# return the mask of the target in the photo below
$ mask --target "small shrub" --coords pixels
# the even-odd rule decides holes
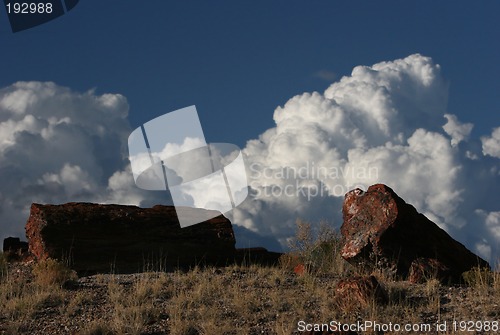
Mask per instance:
[[[311,224],[300,219],[297,219],[296,224],[297,228],[295,236],[289,243],[289,246],[291,250],[299,255],[300,257],[305,258],[308,256],[314,246],[314,242],[313,233],[311,226]]]
[[[463,273],[462,277],[466,285],[477,289],[491,286],[493,284],[494,274],[493,272],[485,268],[475,267],[470,270]]]
[[[332,273],[341,274],[345,272],[346,268],[346,262],[340,257],[341,238],[338,232],[326,223],[322,222],[317,230],[313,230],[310,223],[305,222],[299,219],[297,222],[297,230],[295,238],[290,243],[291,255],[280,260],[280,264],[289,263],[289,266],[295,266],[300,263],[304,264],[306,269],[311,272],[322,273]]]
[[[298,265],[302,263],[302,261],[299,257],[298,255],[290,253],[284,253],[279,257],[278,264],[280,268],[286,271],[294,271],[294,270]]]
[[[441,286],[441,284],[439,280],[435,278],[430,278],[432,279],[427,280],[424,287],[424,290],[427,296],[431,297],[434,296],[438,296],[439,294],[439,290]]]
[[[68,268],[63,264],[53,259],[49,258],[50,259],[43,260],[37,263],[33,268],[32,272],[34,276],[36,283],[42,287],[56,285],[61,286],[68,281],[75,280],[78,278],[74,271]]]

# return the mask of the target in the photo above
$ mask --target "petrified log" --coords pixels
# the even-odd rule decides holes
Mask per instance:
[[[52,258],[66,262],[78,272],[106,272],[113,271],[119,273],[143,271],[143,270],[197,265],[216,264],[234,260],[235,250],[235,239],[230,221],[222,215],[189,227],[181,228],[174,207],[157,205],[152,208],[140,208],[135,206],[107,205],[87,203],[69,203],[61,205],[50,205],[32,204],[30,214],[26,226],[26,233],[29,243],[29,251],[37,260]],[[205,211],[202,209],[188,209],[192,211]]]
[[[388,297],[386,292],[374,276],[355,276],[340,280],[337,284],[335,289],[337,302],[340,308],[344,311],[348,312],[360,307],[363,308],[370,306],[371,303],[383,304],[387,303]]]
[[[28,243],[20,240],[20,238],[14,237],[9,237],[4,239],[3,244],[3,251],[8,261],[15,261],[26,260],[29,255],[28,252]]]
[[[28,251],[28,243],[23,241],[20,241],[20,238],[14,237],[9,237],[4,239],[3,244],[3,252],[8,253],[6,252],[13,253],[24,253]]]
[[[463,245],[455,240],[451,236],[422,214],[418,213],[414,207],[403,200],[388,186],[381,184],[370,186],[366,193],[359,189],[352,190],[346,194],[343,206],[343,223],[341,230],[345,243],[341,251],[342,257],[352,264],[384,269],[406,278],[412,263],[419,258],[426,259],[435,259],[441,269],[447,268],[447,272],[441,270],[440,275],[445,275],[444,282],[459,282],[462,273],[476,266],[489,268],[489,264],[478,256],[471,252]]]

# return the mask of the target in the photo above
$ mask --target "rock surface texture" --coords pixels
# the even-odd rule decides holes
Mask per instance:
[[[413,283],[424,283],[430,278],[435,278],[441,281],[445,281],[450,276],[450,272],[447,266],[446,266],[434,258],[418,258],[411,263],[409,271],[408,280]]]
[[[372,303],[385,304],[388,299],[387,292],[382,288],[377,280],[374,276],[354,276],[339,281],[335,289],[337,303],[342,310],[346,312],[349,312],[359,307],[367,307]]]
[[[121,273],[143,271],[149,268],[153,269],[222,263],[235,260],[235,239],[230,220],[221,215],[201,223],[181,229],[174,207],[157,205],[152,208],[141,208],[134,206],[92,204],[88,203],[69,203],[61,205],[50,205],[32,204],[30,214],[26,226],[26,233],[29,243],[29,252],[38,260],[50,258],[68,262],[72,268],[79,272],[112,272]],[[197,212],[203,209],[192,209]]]
[[[385,269],[406,279],[413,264],[414,275],[413,279],[417,281],[417,274],[427,275],[434,270],[443,282],[459,282],[462,273],[476,266],[489,268],[489,264],[478,256],[469,251],[465,246],[455,240],[447,233],[422,214],[418,213],[414,207],[403,200],[388,186],[381,184],[372,185],[365,193],[359,189],[352,190],[346,194],[343,206],[343,224],[340,230],[345,241],[341,251],[342,257],[352,264]]]

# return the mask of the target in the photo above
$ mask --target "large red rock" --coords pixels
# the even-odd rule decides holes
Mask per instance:
[[[192,226],[181,228],[174,207],[157,205],[152,208],[141,208],[134,206],[109,205],[86,203],[69,203],[61,205],[50,205],[32,204],[30,214],[26,226],[26,233],[29,243],[29,251],[37,259],[53,258],[69,263],[72,268],[80,272],[135,272],[152,268],[156,269],[163,268],[211,264],[217,264],[235,260],[235,238],[230,221],[222,215]],[[191,209],[196,212],[204,209]]]
[[[459,282],[462,273],[476,266],[489,268],[489,264],[478,256],[471,252],[463,245],[455,240],[451,236],[422,214],[418,213],[414,207],[403,200],[388,186],[381,184],[371,186],[365,193],[359,189],[352,190],[346,194],[343,206],[343,223],[341,230],[345,243],[341,251],[342,257],[352,264],[385,269],[406,278],[413,262],[415,267],[425,259],[433,259],[434,264],[439,264],[439,268],[448,270],[439,272],[444,282]]]

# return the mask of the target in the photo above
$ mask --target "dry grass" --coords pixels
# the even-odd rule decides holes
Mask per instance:
[[[65,294],[59,286],[41,284],[37,281],[33,281],[29,279],[17,280],[6,276],[0,283],[0,314],[3,318],[0,318],[0,324],[5,323],[9,325],[10,333],[18,333],[17,326],[29,321],[46,308],[56,308],[64,303]]]
[[[9,275],[0,280],[0,334],[80,334],[87,335],[110,334],[177,334],[181,335],[210,334],[298,334],[298,322],[302,320],[311,323],[324,323],[334,320],[344,323],[372,321],[382,324],[392,323],[421,325],[464,320],[499,320],[500,274],[476,269],[463,278],[470,287],[445,287],[432,277],[424,284],[417,285],[400,281],[375,273],[388,296],[388,302],[383,304],[372,301],[366,306],[355,306],[348,310],[340,308],[335,291],[336,282],[357,271],[342,261],[338,253],[340,242],[336,233],[326,226],[315,232],[305,222],[299,222],[297,238],[291,253],[282,257],[278,267],[265,267],[254,265],[196,268],[189,271],[163,272],[155,271],[129,275],[96,275],[79,279],[76,286],[68,288],[64,283],[72,279],[72,273],[61,264],[50,262],[33,266],[29,275],[16,277]],[[305,264],[306,271],[298,276],[293,270],[297,264]],[[425,331],[404,332],[422,335]],[[369,330],[364,334],[376,333]]]
[[[0,253],[0,281],[2,281],[7,274],[7,262],[3,253]]]
[[[309,223],[299,219],[296,223],[297,227],[295,236],[289,243],[290,253],[283,255],[281,265],[287,267],[292,268],[298,264],[303,264],[307,273],[318,275],[323,273],[334,274],[341,276],[349,275],[353,270],[348,263],[343,260],[340,255],[341,243],[341,234],[326,222],[320,222],[317,228]]]
[[[36,263],[32,269],[32,273],[34,276],[35,282],[41,287],[53,286],[55,285],[60,286],[64,285],[68,281],[76,280],[78,278],[76,273],[68,268],[63,264],[55,260],[49,258],[49,259],[44,260]]]
[[[161,295],[161,289],[164,277],[160,274],[142,274],[128,287],[124,286],[112,279],[107,285],[109,301],[113,309],[111,321],[111,328],[116,332],[122,334],[140,334],[146,325],[156,322],[160,311],[154,306],[153,301]]]

